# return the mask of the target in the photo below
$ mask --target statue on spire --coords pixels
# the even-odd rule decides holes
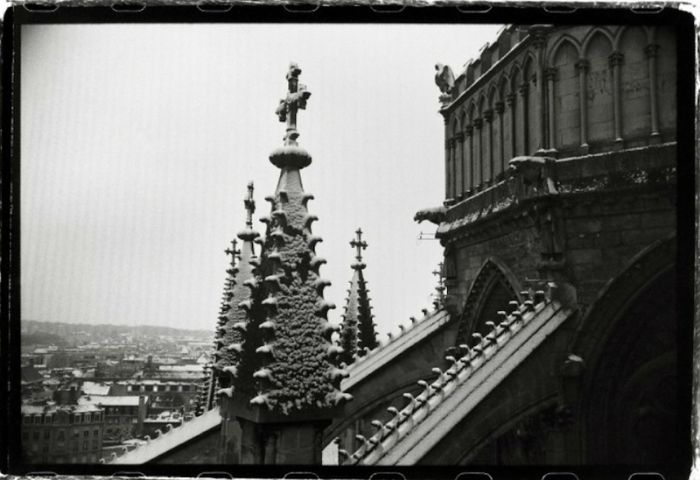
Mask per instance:
[[[300,109],[305,110],[306,103],[311,94],[306,88],[306,85],[299,83],[299,76],[302,71],[296,63],[291,62],[286,77],[288,84],[288,92],[285,99],[281,99],[276,111],[277,116],[281,122],[286,122],[287,127],[284,139],[286,145],[297,145],[296,140],[299,135],[296,122],[297,116],[297,111]]]

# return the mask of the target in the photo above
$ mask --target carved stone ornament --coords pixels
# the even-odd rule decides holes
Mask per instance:
[[[446,212],[446,208],[443,206],[440,207],[428,208],[420,210],[416,213],[413,220],[419,223],[426,220],[434,224],[438,225],[445,220]]]
[[[441,103],[447,103],[453,99],[451,95],[454,89],[455,83],[455,78],[453,72],[449,66],[439,63],[435,65],[436,72],[435,77],[436,84],[439,88],[441,93],[440,99]]]

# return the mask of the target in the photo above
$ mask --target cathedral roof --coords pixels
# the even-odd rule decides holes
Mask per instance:
[[[451,320],[448,311],[442,309],[434,312],[424,311],[423,317],[419,318],[411,317],[411,327],[401,329],[400,335],[392,336],[390,341],[383,345],[378,345],[365,356],[360,358],[347,369],[348,377],[341,384],[342,389],[346,391],[365,378],[432,334]]]
[[[516,306],[510,314],[501,311],[501,322],[497,325],[493,322],[491,332],[485,336],[475,334],[476,343],[471,347],[466,345],[460,346],[461,358],[446,357],[453,365],[444,372],[437,368],[433,369],[438,378],[431,382],[419,381],[424,390],[415,397],[409,393],[404,394],[408,404],[401,410],[390,407],[389,411],[394,417],[384,424],[377,421],[371,422],[378,430],[370,439],[357,435],[363,446],[351,454],[341,452],[346,458],[344,464],[411,464],[416,462],[444,436],[446,428],[456,425],[490,392],[571,315],[571,311],[561,306],[558,302],[545,300],[543,293],[539,292],[534,298]]]
[[[174,428],[166,427],[165,432],[159,433],[152,439],[148,438],[145,444],[138,445],[135,449],[125,452],[120,456],[115,453],[109,458],[105,459],[103,463],[116,464],[129,464],[138,465],[151,461],[164,454],[220,426],[221,420],[218,408],[214,408]]]

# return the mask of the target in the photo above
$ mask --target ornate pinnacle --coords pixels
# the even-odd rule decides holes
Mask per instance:
[[[247,184],[248,195],[244,200],[244,204],[246,211],[246,225],[248,228],[252,228],[252,217],[255,210],[255,202],[253,198],[254,185],[252,181]]]
[[[362,259],[362,249],[366,249],[368,245],[365,241],[362,240],[362,231],[359,227],[358,230],[355,232],[357,236],[355,240],[354,238],[350,243],[351,246],[356,248],[357,252],[356,253],[356,258],[359,263]]]
[[[297,145],[296,140],[299,135],[296,122],[297,112],[300,109],[305,109],[307,101],[311,94],[306,88],[305,84],[300,84],[298,77],[302,71],[297,64],[292,62],[289,67],[286,77],[288,84],[288,90],[286,98],[281,100],[276,110],[276,114],[281,122],[286,122],[287,127],[284,139],[286,145]]]
[[[443,267],[444,267],[442,262],[440,262],[437,269],[431,273],[438,277],[438,285],[435,289],[437,293],[436,299],[434,303],[436,308],[438,308],[443,305],[445,300],[444,295],[445,288],[443,271]]]

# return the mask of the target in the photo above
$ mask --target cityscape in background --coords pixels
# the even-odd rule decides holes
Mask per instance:
[[[167,327],[71,324],[24,320],[22,324],[21,369],[22,403],[22,441],[27,447],[25,454],[32,463],[95,463],[114,452],[136,447],[189,420],[197,413],[198,401],[211,358],[213,331],[187,330]]]

